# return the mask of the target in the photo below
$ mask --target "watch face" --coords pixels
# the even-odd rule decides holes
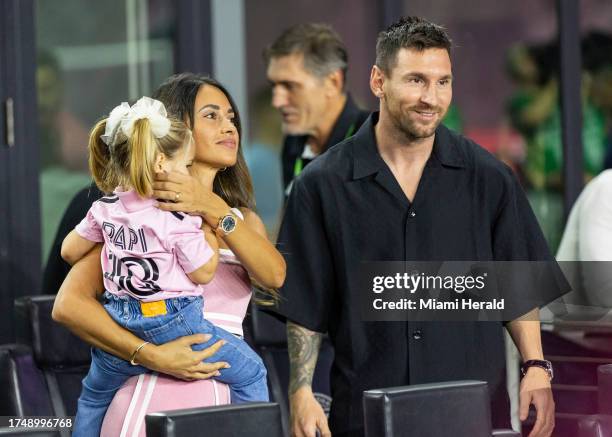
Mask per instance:
[[[221,227],[223,231],[223,232],[228,233],[234,230],[234,229],[236,225],[236,220],[233,216],[229,215],[225,217],[224,217],[221,223]]]

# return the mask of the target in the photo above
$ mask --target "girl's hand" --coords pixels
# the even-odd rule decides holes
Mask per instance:
[[[157,199],[170,201],[172,202],[161,202],[157,205],[160,209],[168,211],[180,211],[202,216],[205,221],[213,227],[216,227],[220,218],[229,213],[230,208],[223,199],[211,191],[206,189],[198,179],[190,175],[174,172],[168,173],[160,173],[156,174],[156,179],[153,185],[154,190],[153,195]]]

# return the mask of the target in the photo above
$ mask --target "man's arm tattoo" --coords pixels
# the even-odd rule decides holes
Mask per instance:
[[[307,329],[299,325],[287,321],[287,334],[290,369],[289,394],[291,395],[304,385],[311,387],[314,373],[322,338],[322,334]]]

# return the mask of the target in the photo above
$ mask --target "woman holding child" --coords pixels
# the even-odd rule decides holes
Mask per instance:
[[[250,278],[264,288],[276,289],[284,282],[285,266],[283,258],[268,240],[262,222],[252,209],[254,205],[250,177],[240,148],[240,119],[234,104],[226,90],[214,80],[190,74],[172,76],[159,88],[154,97],[164,104],[169,114],[186,124],[192,131],[194,150],[189,174],[159,172],[153,185],[152,197],[159,200],[157,207],[161,210],[170,211],[188,221],[193,219],[180,213],[201,217],[202,228],[208,232],[209,248],[218,245],[218,264],[213,278],[204,288],[204,318],[233,335],[241,335],[241,324],[251,296]],[[227,363],[212,363],[214,353],[223,347],[220,342],[203,350],[194,351],[191,346],[213,341],[198,333],[155,345],[119,326],[96,299],[96,295],[103,291],[99,245],[75,265],[58,294],[54,311],[55,318],[108,355],[183,379],[206,379],[229,370]],[[110,435],[126,424],[115,413],[127,410],[111,406],[102,432]],[[171,391],[175,389],[187,390],[190,386],[166,380],[158,386]],[[205,381],[196,391],[210,391],[214,381]],[[175,408],[198,406],[176,403]],[[146,413],[146,408],[139,408],[141,416]],[[199,263],[212,261],[207,257]],[[153,392],[153,405],[157,395]],[[134,377],[127,385],[134,384]]]

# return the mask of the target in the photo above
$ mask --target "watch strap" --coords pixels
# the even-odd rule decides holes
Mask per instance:
[[[553,379],[553,372],[552,363],[547,360],[526,360],[521,366],[521,372],[523,376],[527,373],[527,370],[531,367],[537,367],[545,370],[548,374],[551,380]]]

